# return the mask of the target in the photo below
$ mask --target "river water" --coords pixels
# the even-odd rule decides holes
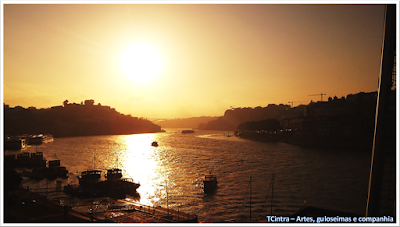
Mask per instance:
[[[79,172],[91,169],[101,169],[105,171],[110,168],[118,167],[124,169],[124,177],[129,177],[140,183],[138,202],[148,205],[162,206],[191,213],[197,214],[199,222],[224,222],[228,220],[240,220],[249,218],[251,205],[252,220],[263,219],[269,214],[288,216],[307,206],[312,206],[364,215],[367,196],[371,151],[329,150],[305,148],[279,142],[275,143],[264,143],[233,137],[226,137],[223,133],[234,133],[225,131],[196,130],[195,133],[182,134],[180,129],[166,129],[165,133],[57,138],[52,142],[35,147],[29,146],[20,152],[34,152],[36,149],[43,152],[46,160],[61,159],[61,165],[66,166],[70,173],[69,178],[62,180],[63,184],[78,183]],[[218,188],[214,194],[204,195],[202,187],[204,175],[211,173],[218,176]],[[23,185],[33,188],[55,187],[55,182],[46,180],[36,181],[24,178]],[[150,146],[153,141],[158,141],[159,147]]]

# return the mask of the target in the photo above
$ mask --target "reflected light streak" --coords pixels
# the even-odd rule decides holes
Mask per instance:
[[[120,161],[124,167],[125,171],[125,177],[130,177],[135,181],[140,183],[142,185],[136,190],[141,196],[140,203],[148,205],[152,205],[152,202],[147,198],[154,198],[156,193],[156,188],[154,187],[153,180],[155,177],[155,170],[158,166],[158,162],[155,160],[154,147],[150,146],[154,138],[154,134],[134,134],[125,136],[125,141],[127,149],[124,155],[124,159]]]

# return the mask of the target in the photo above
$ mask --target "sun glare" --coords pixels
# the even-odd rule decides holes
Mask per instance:
[[[158,50],[152,46],[148,44],[142,43],[137,43],[130,46],[122,53],[121,58],[121,69],[126,76],[130,79],[137,83],[146,83],[151,82],[160,74],[162,66],[162,61],[161,56]]]

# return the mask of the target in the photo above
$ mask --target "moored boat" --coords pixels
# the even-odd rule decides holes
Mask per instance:
[[[7,150],[20,150],[24,148],[25,148],[26,144],[26,140],[23,138],[19,138],[5,137],[4,140],[4,149]]]
[[[21,175],[24,177],[28,177],[31,179],[41,179],[46,178],[52,180],[56,179],[57,178],[68,178],[69,171],[65,167],[60,165],[60,160],[54,160],[48,161],[48,166],[46,166],[46,160],[44,165],[37,165],[33,167],[32,171],[30,171],[24,170]],[[40,153],[42,152],[38,152],[36,153]],[[38,160],[42,161],[41,159]],[[37,156],[40,157],[40,155]]]
[[[105,176],[106,180],[101,181],[102,170],[90,170],[82,172],[79,178],[79,186],[70,185],[64,186],[64,192],[72,195],[83,196],[102,196],[123,197],[127,194],[132,195],[137,195],[136,189],[140,187],[140,184],[135,182],[129,178],[122,178],[122,170],[118,168],[107,169],[107,172]]]
[[[16,155],[16,158],[14,164],[15,164],[13,167],[33,168],[38,167],[46,167],[46,160],[43,156],[43,153],[41,152],[37,152],[31,153],[27,152],[23,152]],[[9,156],[9,157],[11,161],[11,156]]]
[[[28,139],[28,144],[31,145],[39,145],[43,143],[53,142],[53,136],[48,134],[44,135],[43,134],[39,134],[37,135],[30,135]]]

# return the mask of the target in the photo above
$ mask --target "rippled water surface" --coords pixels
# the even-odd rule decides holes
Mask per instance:
[[[78,172],[94,168],[105,170],[116,167],[124,169],[124,177],[130,177],[142,184],[138,190],[140,203],[151,205],[167,206],[167,192],[169,209],[176,209],[197,214],[200,222],[223,222],[227,220],[248,218],[250,211],[250,194],[252,219],[261,219],[271,213],[271,196],[272,198],[272,214],[277,215],[290,215],[307,205],[355,213],[362,215],[365,211],[367,193],[371,151],[357,152],[342,150],[326,150],[303,148],[283,143],[263,143],[232,137],[225,137],[223,131],[196,131],[190,134],[182,134],[180,129],[167,129],[166,133],[60,138],[55,138],[54,142],[34,147],[27,147],[23,152],[33,152],[37,149],[43,152],[47,160],[58,158],[70,172],[70,178],[63,181],[64,185],[71,182],[77,183]],[[202,178],[210,172],[218,176],[218,188],[213,195],[204,195],[202,188]],[[38,181],[24,179],[23,185],[33,187],[47,187],[47,180]],[[151,147],[153,140],[159,143],[158,147]],[[274,174],[273,191],[270,185]],[[56,183],[49,181],[49,187]]]

